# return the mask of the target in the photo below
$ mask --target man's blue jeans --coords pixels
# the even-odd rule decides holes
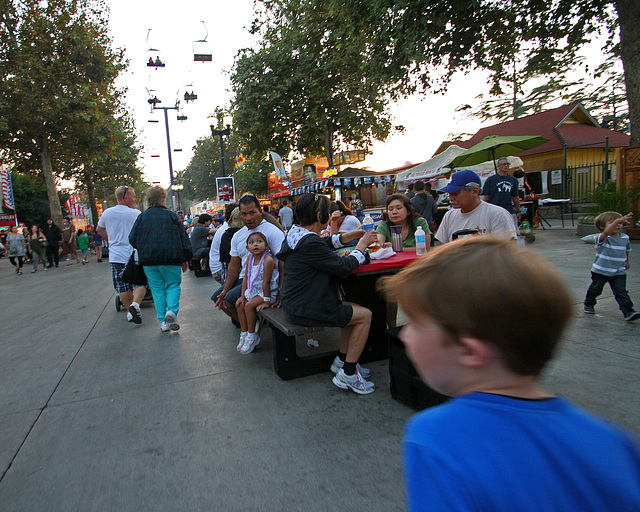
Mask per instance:
[[[597,297],[602,293],[605,284],[609,283],[612,291],[621,311],[625,315],[633,310],[633,304],[626,289],[626,274],[621,274],[612,276],[608,276],[591,272],[592,282],[588,289],[584,303],[585,306],[595,306]]]

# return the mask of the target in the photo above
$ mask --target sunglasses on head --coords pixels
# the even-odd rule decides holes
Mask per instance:
[[[124,199],[126,197],[128,189],[129,189],[129,187],[125,185],[124,187],[124,191],[122,199]]]

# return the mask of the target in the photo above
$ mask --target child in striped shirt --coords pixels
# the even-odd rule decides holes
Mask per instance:
[[[633,221],[631,212],[624,217],[619,212],[609,211],[596,216],[595,225],[601,232],[596,241],[596,257],[591,269],[592,282],[587,292],[584,304],[584,312],[588,314],[595,314],[596,298],[601,294],[605,284],[609,284],[625,320],[630,322],[640,318],[640,312],[634,311],[632,302],[626,288],[626,272],[629,268],[628,253],[631,249],[629,238],[626,234],[621,234],[622,227],[626,224],[631,225]]]

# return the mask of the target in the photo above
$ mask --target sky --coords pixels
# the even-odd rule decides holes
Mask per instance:
[[[189,0],[169,4],[142,0],[106,0],[110,10],[110,31],[115,47],[123,48],[130,63],[129,70],[121,76],[119,84],[128,88],[125,102],[135,121],[143,151],[139,162],[148,181],[168,186],[170,182],[166,132],[163,111],[152,112],[147,100],[153,95],[161,99],[160,107],[172,107],[180,99],[180,111],[167,110],[171,147],[182,151],[171,151],[174,175],[188,166],[196,140],[210,134],[211,115],[217,106],[228,106],[232,96],[229,77],[235,57],[240,49],[255,46],[258,40],[247,31],[254,17],[253,0],[236,0],[232,2]],[[363,165],[378,172],[412,163],[417,164],[430,158],[441,143],[452,133],[474,133],[483,125],[479,119],[465,117],[455,112],[456,107],[465,103],[475,104],[474,97],[488,87],[486,72],[476,71],[466,75],[455,75],[446,95],[431,95],[419,94],[393,104],[390,109],[394,124],[405,126],[405,133],[391,135],[385,142],[375,142]],[[193,62],[194,44],[198,51],[213,54],[213,62]],[[146,61],[159,57],[167,66],[159,69],[146,67]],[[187,90],[198,95],[197,101],[186,104],[182,97]],[[177,114],[188,116],[186,121],[177,121]],[[207,35],[207,43],[194,43]],[[179,6],[167,9],[166,5]]]

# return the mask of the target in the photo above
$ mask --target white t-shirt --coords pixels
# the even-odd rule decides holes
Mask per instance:
[[[341,233],[346,233],[360,228],[361,224],[357,217],[353,215],[347,215],[341,225],[338,232]]]
[[[214,235],[211,246],[209,252],[209,267],[212,274],[214,274],[222,269],[222,263],[219,258],[220,258],[220,252],[221,238],[224,233],[229,227],[229,226],[226,220],[222,226],[218,229]]]
[[[137,217],[141,214],[140,210],[119,204],[104,211],[98,222],[98,226],[103,227],[107,232],[109,257],[109,263],[128,263],[130,257],[133,251],[133,247],[129,243],[129,234]]]
[[[282,225],[287,229],[291,227],[293,223],[293,211],[289,206],[285,206],[280,209],[278,216],[281,220]]]
[[[483,234],[490,233],[497,236],[508,238],[516,238],[515,228],[512,216],[508,211],[501,207],[482,201],[479,206],[470,212],[464,213],[459,209],[453,209],[448,211],[444,216],[442,220],[435,236],[441,243],[446,243],[452,240],[452,236],[455,232],[466,229],[474,229]]]
[[[231,241],[230,256],[240,258],[242,267],[238,278],[243,278],[245,271],[245,263],[249,252],[246,247],[248,237],[252,233],[258,231],[262,233],[266,236],[271,254],[275,256],[280,250],[285,237],[283,232],[273,224],[264,220],[255,228],[249,231],[246,226],[235,233]]]

